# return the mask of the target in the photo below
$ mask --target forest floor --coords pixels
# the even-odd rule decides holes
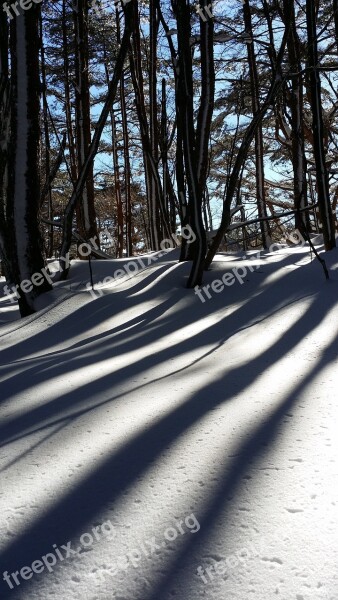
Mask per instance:
[[[324,255],[332,278],[326,282],[321,268],[306,246],[286,248],[243,260],[240,253],[219,255],[205,278],[204,286],[245,266],[248,274],[217,293],[210,287],[204,299],[185,287],[190,265],[177,263],[177,250],[169,251],[137,272],[101,289],[96,298],[87,290],[88,264],[75,261],[69,282],[55,284],[55,289],[41,300],[41,312],[19,321],[16,305],[0,295],[0,599],[22,600],[273,600],[338,600],[338,394],[338,249]],[[125,260],[93,261],[94,280],[101,281],[129,262]]]

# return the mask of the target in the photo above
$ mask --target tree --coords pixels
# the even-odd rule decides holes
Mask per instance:
[[[11,108],[10,131],[10,140],[8,150],[8,160],[12,167],[8,171],[7,202],[6,207],[6,225],[11,235],[11,277],[16,286],[28,281],[25,290],[19,289],[18,298],[21,315],[25,316],[35,312],[34,302],[37,296],[51,289],[47,280],[41,275],[42,281],[37,285],[29,284],[33,275],[42,271],[44,264],[41,248],[41,238],[37,222],[40,196],[40,89],[39,66],[39,7],[33,6],[29,11],[25,11],[20,17],[12,20],[10,26],[11,88],[10,104]]]
[[[260,107],[259,81],[252,25],[251,12],[251,8],[249,0],[243,0],[243,8],[245,31],[247,40],[246,44],[247,48],[251,90],[252,110],[254,116],[258,114]],[[258,214],[262,219],[267,217],[265,192],[264,169],[263,127],[261,122],[255,132],[255,152],[256,174],[256,194]],[[262,220],[260,223],[262,238],[262,244],[265,249],[271,245],[271,234],[268,221]]]
[[[91,136],[89,69],[88,28],[88,0],[73,0],[73,14],[75,46],[75,102],[76,124],[76,138],[77,172],[80,173],[85,161],[90,146]],[[88,169],[88,171],[85,184],[82,191],[81,201],[77,204],[77,218],[79,231],[83,238],[88,239],[93,238],[97,238],[96,216],[94,202],[94,190],[93,163]]]
[[[322,226],[324,245],[326,250],[330,250],[336,246],[334,224],[330,199],[329,181],[326,160],[324,145],[324,133],[322,107],[322,101],[321,84],[319,68],[319,64],[316,16],[316,8],[313,0],[306,0],[306,7],[307,26],[308,44],[308,73],[310,93],[310,101],[312,112],[312,124],[317,187],[318,193],[318,202],[320,217],[322,222]]]

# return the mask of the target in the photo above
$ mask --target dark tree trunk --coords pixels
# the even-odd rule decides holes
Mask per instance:
[[[47,201],[47,216],[49,221],[53,222],[53,213],[52,192],[50,175],[51,171],[51,159],[50,154],[51,152],[50,141],[49,122],[48,113],[47,90],[46,77],[45,51],[43,39],[43,31],[42,18],[40,13],[40,28],[41,50],[41,69],[42,91],[43,121],[44,144],[45,160],[44,168],[45,178],[44,192],[43,199]],[[52,224],[49,227],[48,243],[46,253],[49,258],[51,258],[53,254],[54,242],[54,229]]]
[[[129,147],[129,139],[128,122],[125,89],[125,75],[123,70],[122,73],[120,83],[120,101],[122,125],[123,145],[124,171],[124,185],[125,207],[125,246],[127,256],[133,256],[132,215],[131,190],[131,171]],[[120,20],[120,13],[118,9],[116,9],[116,16],[117,38],[118,43],[121,43]]]
[[[152,140],[146,112],[144,92],[144,82],[142,66],[142,59],[139,22],[138,21],[138,4],[136,1],[135,10],[135,20],[137,23],[132,38],[132,50],[130,53],[130,68],[133,85],[135,93],[135,106],[139,123],[141,140],[144,158],[144,162],[148,211],[148,215],[151,245],[153,250],[159,250],[162,235],[169,236],[168,218],[166,213],[162,187],[156,157],[153,156]]]
[[[8,162],[8,148],[10,129],[10,94],[9,71],[8,54],[9,50],[8,45],[8,31],[7,18],[4,12],[0,12],[0,141],[0,237],[0,257],[3,264],[3,268],[6,278],[11,278],[10,258],[9,237],[9,232],[6,215],[7,193],[6,186]]]
[[[314,143],[314,156],[315,160],[319,210],[322,226],[324,245],[326,250],[331,250],[336,246],[334,224],[332,210],[330,200],[329,181],[324,144],[324,133],[322,109],[322,100],[320,75],[318,65],[319,63],[315,4],[313,0],[306,0],[306,11],[308,42],[308,71],[310,94],[310,101],[312,112],[312,123]]]
[[[252,107],[252,111],[254,116],[258,113],[260,108],[259,85],[259,81],[252,27],[251,8],[248,0],[243,0],[243,6],[244,22],[247,39],[247,48],[250,78]],[[255,153],[256,175],[256,197],[258,214],[261,219],[267,218],[264,176],[264,159],[263,136],[263,130],[262,123],[260,123],[255,133]],[[263,248],[267,249],[271,244],[271,236],[270,227],[268,221],[261,220],[260,225]]]
[[[194,97],[190,40],[191,35],[190,14],[190,5],[189,0],[173,2],[173,7],[176,15],[178,35],[178,64],[179,70],[176,84],[177,120],[177,126],[182,138],[185,169],[188,191],[188,221],[196,237],[196,241],[190,247],[193,263],[187,286],[194,287],[202,282],[203,272],[207,245],[203,217],[202,205],[208,165],[208,148],[214,99],[213,35],[213,20],[200,17],[201,51],[201,102],[198,114],[196,133],[194,126]],[[202,10],[208,3],[204,0],[201,4]]]
[[[10,30],[11,46],[11,131],[9,153],[9,163],[13,167],[9,170],[8,183],[8,224],[12,237],[12,248],[13,284],[20,285],[24,280],[30,281],[33,274],[40,273],[44,266],[41,248],[41,239],[38,227],[38,215],[40,196],[40,89],[39,66],[39,8],[34,6],[29,11],[25,12],[11,22]],[[22,317],[35,312],[34,301],[38,295],[52,288],[45,278],[41,285],[25,286],[26,292],[19,288],[19,306]]]
[[[88,0],[73,0],[73,11],[75,42],[75,78],[76,82],[75,89],[76,129],[77,169],[78,173],[82,170],[90,146],[91,138],[90,97],[89,72],[88,41]],[[82,199],[78,206],[78,211],[77,216],[80,235],[85,239],[95,238],[98,240],[94,196],[94,186],[93,163],[88,170],[86,182],[82,192]]]
[[[295,13],[294,0],[284,0],[284,13],[289,15],[291,24],[288,42],[288,49],[289,67],[292,75],[291,82],[290,104],[291,114],[291,128],[292,158],[294,178],[294,197],[295,209],[299,211],[307,206],[307,169],[305,151],[304,130],[303,111],[304,113],[303,83],[300,42],[297,30]],[[297,212],[295,216],[295,227],[301,231],[305,230],[309,231],[309,218],[307,210],[302,212]]]

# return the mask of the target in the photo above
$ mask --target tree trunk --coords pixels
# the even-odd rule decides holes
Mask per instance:
[[[18,290],[20,314],[25,316],[35,312],[34,301],[40,294],[52,288],[45,278],[40,286],[29,284],[34,273],[40,273],[44,266],[41,248],[41,240],[37,222],[40,196],[40,89],[39,66],[39,8],[34,6],[28,11],[23,13],[12,21],[10,26],[11,64],[11,132],[9,152],[9,162],[12,166],[8,178],[8,224],[12,237],[12,258],[14,284],[19,286],[24,280],[29,282],[25,287],[26,291]]]
[[[260,108],[259,89],[259,81],[255,49],[253,38],[251,11],[249,0],[243,0],[243,6],[244,22],[247,39],[247,48],[250,76],[251,95],[252,105],[252,111],[254,116],[258,113]],[[257,127],[255,134],[255,152],[256,174],[256,196],[258,216],[263,219],[267,216],[265,192],[264,173],[264,160],[263,133],[262,122]],[[268,221],[261,220],[260,225],[262,240],[263,249],[269,248],[271,244],[271,233]]]
[[[73,0],[73,14],[75,38],[75,96],[76,130],[77,168],[78,174],[83,167],[90,146],[91,138],[90,97],[89,74],[88,39],[88,0]],[[94,186],[93,163],[88,170],[86,182],[82,192],[82,199],[78,206],[78,228],[81,236],[85,239],[95,238],[98,240],[94,196]]]
[[[53,220],[53,214],[52,193],[50,176],[51,166],[50,151],[51,153],[49,126],[48,111],[47,92],[46,75],[45,52],[43,37],[43,27],[41,13],[40,15],[40,28],[41,50],[41,69],[42,91],[43,121],[44,143],[45,159],[44,170],[45,176],[44,195],[43,200],[47,199],[47,218],[51,223]],[[48,258],[51,258],[53,254],[54,240],[54,230],[53,225],[50,225],[47,248],[46,253]]]
[[[313,0],[306,0],[306,7],[307,30],[308,40],[308,62],[310,94],[310,101],[312,113],[312,123],[314,142],[314,154],[316,169],[316,173],[318,196],[318,204],[322,226],[324,245],[326,250],[331,250],[336,246],[334,224],[330,199],[329,182],[324,145],[324,133],[322,109],[322,100],[320,75],[318,67],[319,63],[317,39],[316,14]]]
[[[191,31],[190,18],[190,5],[189,0],[180,0],[172,4],[176,15],[178,35],[178,65],[179,69],[177,80],[177,129],[181,132],[183,147],[185,169],[188,191],[188,221],[196,237],[195,241],[191,246],[193,263],[187,285],[191,288],[201,284],[202,280],[206,250],[206,237],[202,211],[203,191],[205,186],[208,160],[208,149],[211,119],[213,108],[214,84],[213,59],[213,19],[203,20],[200,16],[201,48],[201,73],[202,83],[201,98],[196,133],[194,126],[194,96],[192,70],[192,58],[190,44]],[[202,0],[202,10],[206,5],[206,0]]]
[[[10,129],[10,84],[9,80],[8,47],[8,31],[7,18],[4,12],[0,12],[0,141],[0,237],[0,257],[3,263],[3,268],[6,278],[11,278],[10,259],[9,232],[7,224],[6,210],[7,198],[8,156],[8,149]]]
[[[143,73],[142,68],[140,34],[139,24],[138,21],[133,35],[132,52],[130,52],[130,70],[135,93],[135,106],[138,118],[144,159],[147,198],[148,204],[148,213],[151,245],[153,250],[159,250],[161,238],[163,234],[168,238],[169,234],[168,218],[166,214],[162,187],[157,163],[152,153],[152,144],[145,105]],[[161,219],[163,224],[163,232],[160,225]],[[135,8],[136,16],[139,10]]]
[[[284,14],[290,15],[290,24],[291,22],[290,35],[288,41],[288,49],[289,67],[292,75],[291,84],[290,104],[291,114],[291,129],[292,157],[294,180],[294,199],[295,209],[299,211],[307,206],[307,169],[305,153],[304,128],[303,115],[304,110],[303,87],[301,56],[300,42],[297,30],[295,13],[294,0],[284,0]],[[297,212],[295,216],[295,227],[301,231],[305,230],[308,231],[310,226],[308,211]]]

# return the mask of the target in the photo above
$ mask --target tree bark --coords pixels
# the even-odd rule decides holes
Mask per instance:
[[[91,140],[90,94],[89,77],[88,23],[88,0],[73,0],[73,15],[75,39],[75,97],[76,131],[77,171],[81,171],[85,162]],[[83,188],[81,201],[78,205],[77,222],[80,235],[85,239],[96,238],[98,241],[94,195],[94,186],[93,163],[88,170],[85,186]]]
[[[316,16],[315,6],[313,0],[306,0],[306,12],[308,43],[308,62],[310,97],[310,101],[312,113],[312,123],[314,143],[314,155],[315,161],[319,211],[322,223],[322,227],[324,246],[326,250],[331,250],[336,246],[334,224],[330,198],[329,182],[324,145],[324,133],[322,107],[321,82],[320,80]]]
[[[41,248],[41,239],[38,227],[38,215],[40,195],[40,121],[39,36],[39,8],[34,6],[11,21],[10,30],[11,64],[11,131],[9,153],[9,162],[12,166],[9,172],[7,192],[8,196],[7,209],[8,226],[12,237],[12,252],[11,256],[13,283],[19,286],[25,280],[30,281],[34,273],[40,273],[44,266]],[[44,279],[40,286],[28,285],[26,293],[19,288],[19,306],[21,315],[26,316],[35,312],[34,303],[37,296],[51,289],[51,285]]]
[[[261,122],[257,128],[255,134],[255,152],[256,174],[256,197],[258,214],[261,219],[260,224],[263,248],[267,249],[271,244],[271,233],[268,221],[262,220],[267,216],[265,190],[264,173],[264,158],[263,135],[263,128]],[[253,36],[251,13],[251,8],[248,0],[243,0],[243,8],[244,22],[246,35],[248,39],[247,44],[248,61],[249,65],[251,94],[252,106],[252,111],[254,116],[258,113],[260,108],[259,87],[259,81],[254,41]]]

